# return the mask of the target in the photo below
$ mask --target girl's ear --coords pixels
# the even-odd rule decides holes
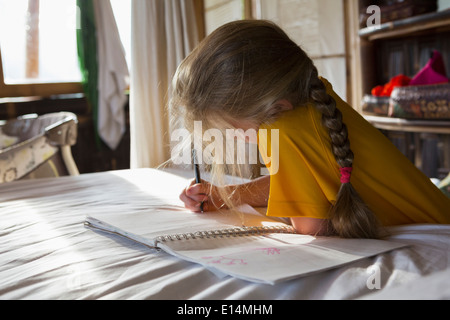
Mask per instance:
[[[281,112],[286,111],[293,110],[294,108],[292,104],[289,100],[285,99],[281,99],[283,100],[278,100],[274,105],[274,106],[276,109],[276,110]]]

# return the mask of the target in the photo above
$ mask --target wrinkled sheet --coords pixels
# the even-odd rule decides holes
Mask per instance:
[[[391,228],[389,239],[408,244],[407,247],[356,262],[346,266],[274,285],[255,284],[230,277],[220,277],[201,266],[178,259],[161,251],[154,250],[119,237],[93,231],[84,227],[83,223],[87,214],[117,212],[125,210],[145,210],[169,201],[176,204],[181,188],[186,186],[187,179],[172,174],[168,176],[154,169],[137,169],[87,174],[77,176],[14,182],[0,186],[0,299],[208,299],[272,300],[297,299],[450,299],[450,225],[413,225]]]

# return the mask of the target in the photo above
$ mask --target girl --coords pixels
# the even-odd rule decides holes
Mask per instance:
[[[231,208],[244,202],[254,206],[268,206],[267,216],[289,217],[293,225],[299,233],[329,235],[356,238],[375,238],[379,236],[380,227],[414,223],[450,223],[450,200],[441,192],[379,132],[334,93],[331,85],[320,77],[311,59],[277,25],[264,21],[236,21],[223,26],[209,36],[182,62],[175,76],[171,106],[175,118],[183,118],[186,129],[193,130],[193,121],[202,121],[203,131],[209,128],[272,129],[279,129],[279,141],[259,141],[260,148],[278,142],[279,160],[277,172],[242,185],[222,185],[215,181],[198,183],[194,182],[179,195],[186,207],[194,211],[213,211],[222,207]],[[213,173],[222,167],[213,165]]]

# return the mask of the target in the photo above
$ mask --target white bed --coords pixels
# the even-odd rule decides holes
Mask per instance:
[[[185,182],[184,178],[161,179],[158,171],[151,169],[137,169],[81,175],[77,176],[14,182],[0,185],[0,299],[115,299],[224,300],[363,299],[450,299],[450,225],[415,225],[392,228],[390,239],[409,244],[407,247],[356,262],[346,266],[271,286],[252,283],[230,277],[221,278],[199,265],[180,260],[161,251],[157,251],[124,239],[99,233],[85,228],[83,224],[86,215],[101,212],[120,212],[124,210],[147,210],[157,204],[149,194],[157,195],[163,200],[178,201],[178,194]]]

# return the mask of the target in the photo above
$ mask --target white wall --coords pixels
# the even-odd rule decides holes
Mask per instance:
[[[257,0],[258,6],[257,5],[258,18],[272,20],[283,28],[294,41],[302,47],[315,62],[320,74],[331,82],[336,92],[345,100],[346,98],[346,71],[345,48],[344,15],[343,0]]]
[[[346,97],[346,70],[345,47],[344,16],[343,0],[253,0],[252,2],[255,6],[256,18],[269,20],[273,21],[282,27],[294,41],[302,47],[314,61],[319,70],[320,75],[326,78],[332,83],[335,90],[345,101]],[[243,0],[205,0],[206,33],[208,34],[225,23],[243,18]]]
[[[205,24],[206,34],[209,34],[213,31],[218,27],[224,24],[232,21],[239,20],[243,18],[243,13],[242,0],[204,0],[205,12]]]

